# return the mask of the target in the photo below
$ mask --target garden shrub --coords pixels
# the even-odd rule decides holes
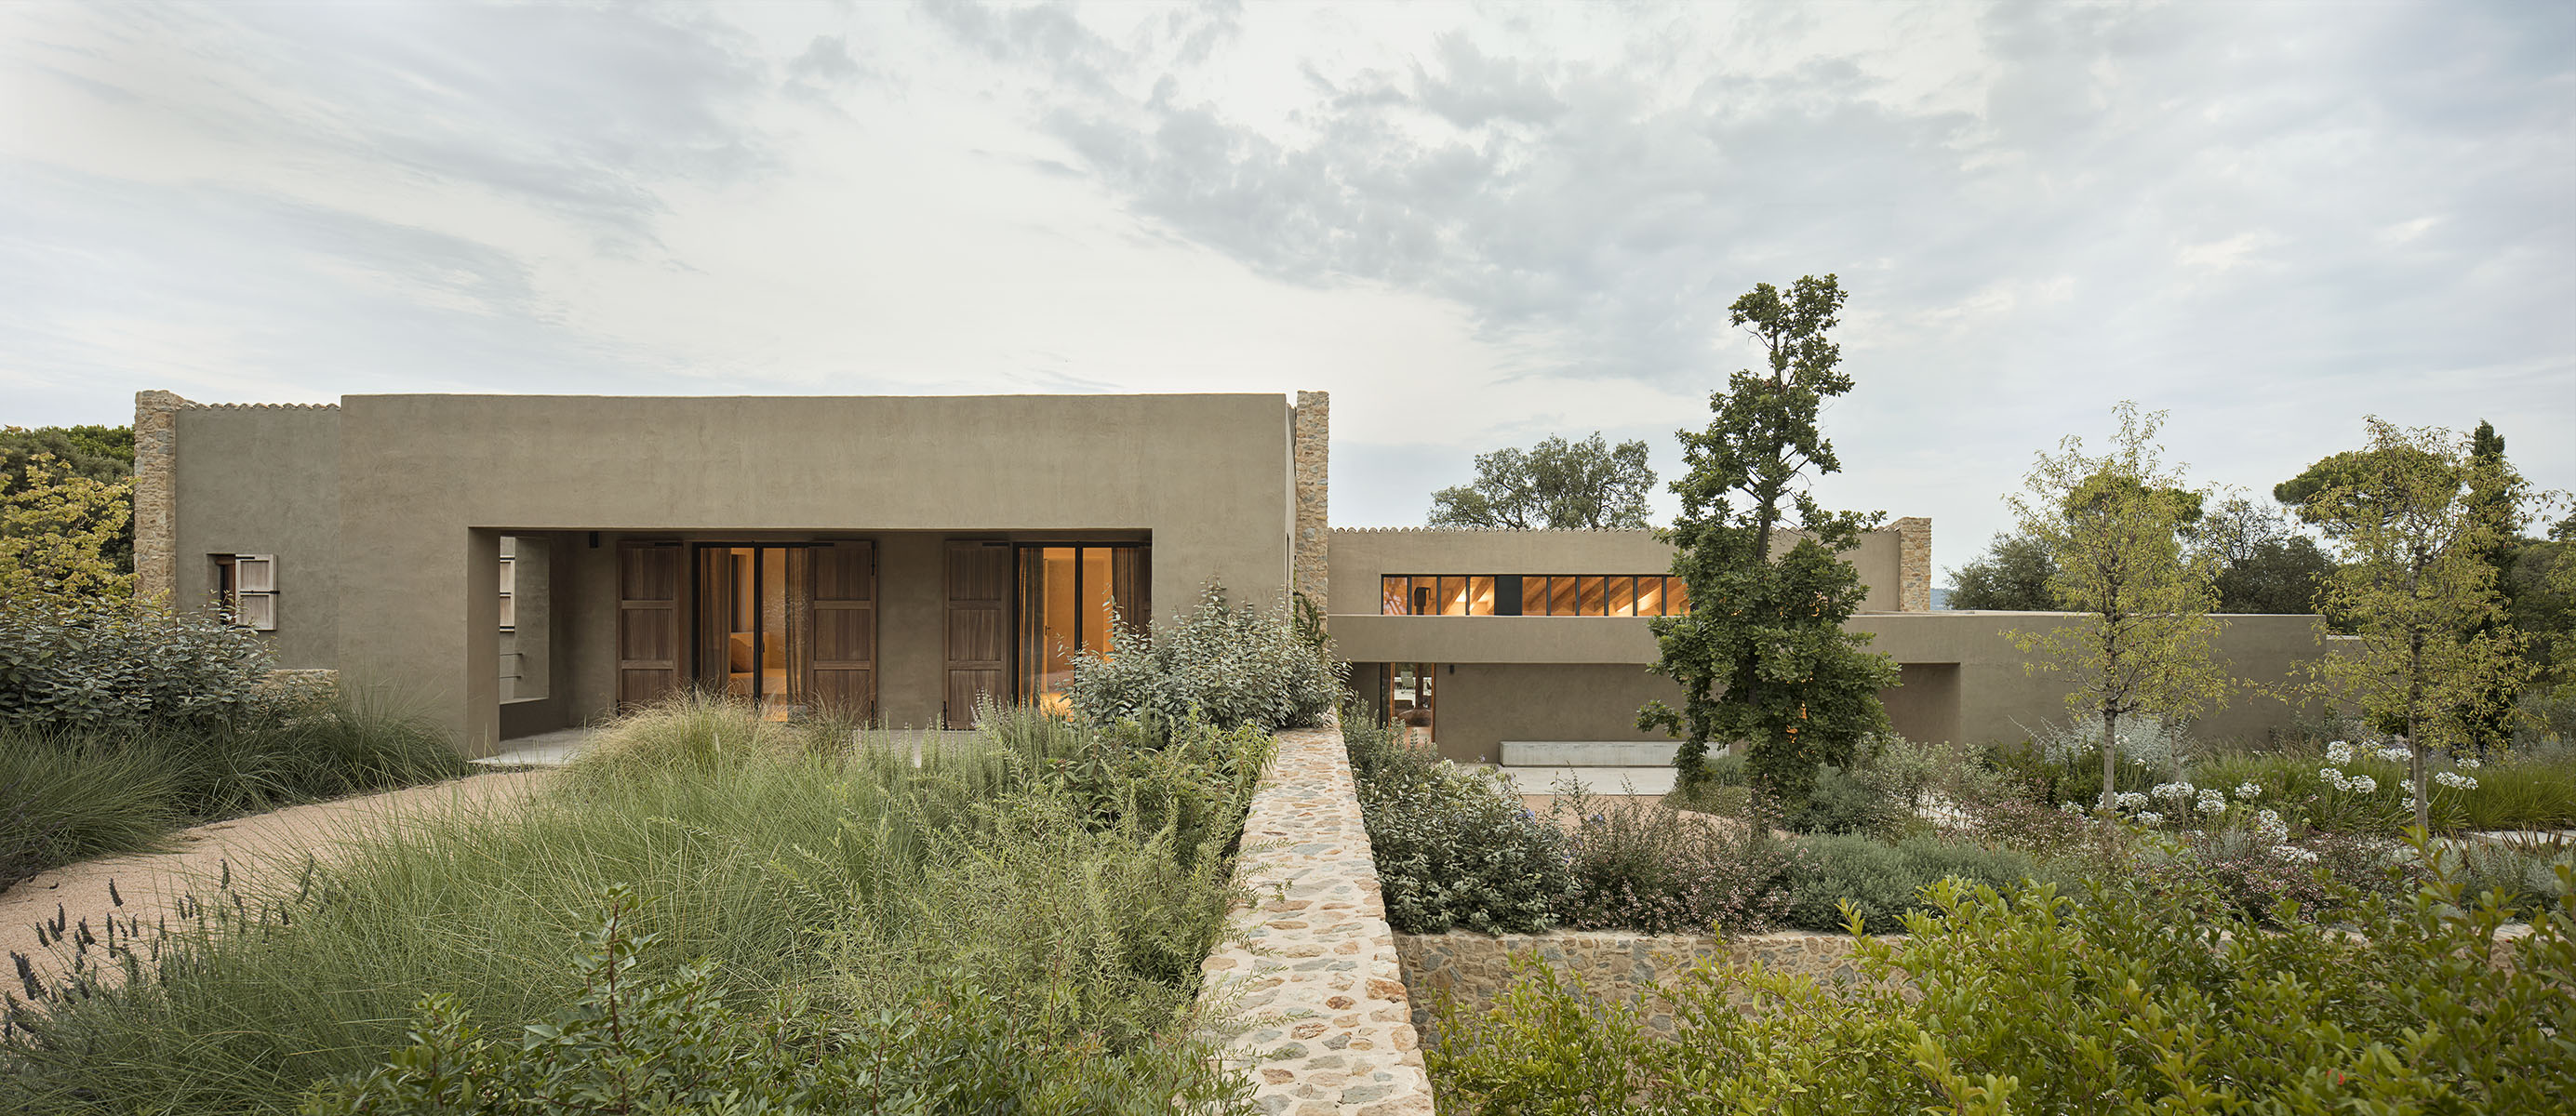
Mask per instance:
[[[1153,726],[1177,725],[1195,719],[1226,728],[1249,724],[1268,731],[1322,724],[1341,694],[1341,670],[1328,649],[1303,639],[1289,619],[1251,605],[1229,606],[1222,589],[1211,584],[1192,613],[1160,632],[1144,632],[1114,624],[1113,645],[1107,654],[1078,654],[1067,698],[1075,711],[1098,724],[1132,719]]]
[[[1550,819],[1567,833],[1572,889],[1564,904],[1564,921],[1575,928],[1626,929],[1648,934],[1754,931],[1766,928],[1787,907],[1792,852],[1764,828],[1744,820],[1683,812],[1665,801],[1640,802],[1630,797],[1599,801],[1574,783],[1558,787]]]
[[[1786,925],[1813,930],[1842,930],[1856,914],[1872,934],[1899,930],[1907,913],[1925,909],[1924,888],[1948,876],[1974,884],[2006,890],[2033,876],[2054,879],[2056,874],[2040,867],[2028,856],[1930,836],[1912,837],[1890,844],[1855,835],[1825,835],[1800,839],[1787,878],[1790,896],[1782,915]]]
[[[1535,933],[1552,928],[1574,883],[1567,867],[1565,834],[1525,808],[1508,779],[1493,769],[1470,770],[1397,742],[1384,726],[1354,716],[1344,720],[1344,731],[1389,922],[1398,933],[1427,934],[1463,927],[1488,933]]]
[[[1790,804],[1783,818],[1786,827],[1797,832],[1843,834],[1880,832],[1894,825],[1901,818],[1894,801],[1881,787],[1851,771],[1828,764],[1818,766],[1804,799]]]
[[[2568,1085],[2566,1036],[2576,1033],[2576,871],[2559,870],[2546,904],[2517,908],[2470,899],[2450,880],[2398,899],[2354,893],[2342,926],[2292,925],[2268,932],[2216,895],[2148,896],[2102,887],[2080,905],[2046,887],[1997,891],[1944,881],[1924,895],[1929,909],[1906,917],[1907,939],[1856,942],[1857,985],[1707,963],[1644,1005],[1604,1004],[1542,966],[1525,966],[1491,1012],[1443,1022],[1441,1044],[1426,1054],[1444,1113],[1604,1113],[1910,1116],[1920,1113],[2077,1112],[2143,1116],[2177,1112],[2537,1112],[2562,1110]],[[1688,1041],[1653,1038],[1645,1017],[1670,1012]],[[2499,942],[2496,933],[2517,917],[2530,920],[2530,934]]]
[[[275,694],[266,685],[272,658],[259,635],[206,612],[173,612],[117,602],[68,603],[28,598],[0,608],[0,726],[74,728],[153,723],[170,724],[222,719],[259,708]]]

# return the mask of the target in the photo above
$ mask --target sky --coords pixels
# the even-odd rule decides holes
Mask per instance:
[[[788,394],[1330,391],[1336,525],[1418,525],[1435,489],[1471,479],[1475,454],[1556,434],[1645,440],[1667,481],[1682,468],[1675,431],[1707,424],[1709,393],[1761,358],[1726,308],[1753,285],[1833,273],[1850,296],[1836,335],[1856,387],[1822,415],[1846,471],[1817,483],[1826,506],[1932,517],[1938,567],[1962,565],[2011,520],[2003,499],[2063,436],[2100,448],[2124,399],[2166,413],[2165,454],[2199,481],[2261,494],[2321,456],[2362,444],[2366,414],[2410,426],[2497,425],[2517,466],[2542,489],[2576,489],[2576,5],[2557,3],[1128,4],[832,3],[484,6],[441,3],[0,4],[0,423],[128,423],[134,390],[165,388],[202,402],[323,402],[354,393]]]

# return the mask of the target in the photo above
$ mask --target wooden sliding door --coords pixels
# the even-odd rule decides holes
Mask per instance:
[[[1004,542],[951,541],[945,547],[945,683],[943,719],[947,728],[970,728],[979,698],[1003,704],[1012,698],[1007,684],[1009,615],[1013,547]]]
[[[870,541],[821,544],[810,548],[812,641],[809,691],[815,704],[855,720],[874,721],[877,695],[877,605],[875,547]]]
[[[654,702],[680,686],[682,677],[680,621],[684,550],[679,544],[619,543],[617,554],[618,613],[616,621],[617,703],[621,710]]]

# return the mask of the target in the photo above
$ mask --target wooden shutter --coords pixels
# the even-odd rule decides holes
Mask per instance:
[[[874,720],[876,693],[876,607],[874,546],[869,541],[824,544],[811,548],[811,679],[809,690],[815,705],[862,722]]]
[[[979,695],[995,701],[1008,701],[1007,670],[1008,599],[1012,549],[1007,543],[951,542],[945,548],[946,618],[946,680],[943,717],[947,728],[970,728]]]
[[[621,709],[655,702],[681,685],[680,618],[683,548],[676,544],[620,543],[618,548],[617,701]]]

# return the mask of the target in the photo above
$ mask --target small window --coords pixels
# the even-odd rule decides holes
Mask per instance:
[[[1382,589],[1381,612],[1385,615],[1405,615],[1409,613],[1409,578],[1404,576],[1381,576]]]
[[[1521,580],[1522,588],[1521,614],[1527,616],[1544,616],[1548,614],[1549,578],[1542,575],[1524,575]]]
[[[275,631],[277,612],[276,602],[277,588],[274,556],[261,554],[210,555],[215,565],[217,607],[236,625],[262,631]]]
[[[1580,577],[1580,601],[1579,616],[1607,616],[1605,594],[1604,577],[1596,575]]]
[[[1689,598],[1687,582],[1683,577],[1669,576],[1664,579],[1665,605],[1665,615],[1673,616],[1686,615],[1689,611]]]
[[[499,560],[498,580],[499,592],[499,627],[505,631],[515,630],[515,606],[514,601],[515,579],[515,558],[504,557]]]
[[[1443,576],[1438,579],[1441,605],[1440,612],[1444,615],[1468,615],[1468,578],[1461,576]]]
[[[1468,577],[1469,589],[1468,615],[1490,616],[1495,614],[1496,583],[1494,577],[1489,575],[1477,575]]]
[[[1663,608],[1663,578],[1658,576],[1638,576],[1636,580],[1635,609],[1637,616],[1660,616],[1665,614]]]

